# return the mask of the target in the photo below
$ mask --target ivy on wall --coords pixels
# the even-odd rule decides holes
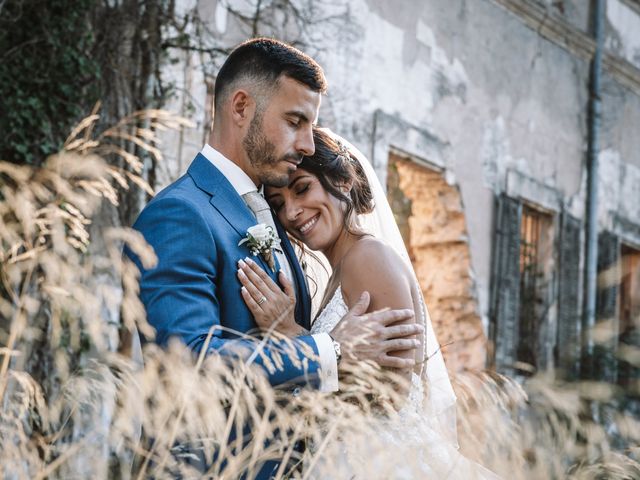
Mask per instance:
[[[0,159],[16,163],[37,165],[59,149],[74,124],[91,110],[91,106],[99,99],[99,65],[92,58],[92,48],[94,41],[89,15],[95,0],[8,0],[2,4],[0,12]]]

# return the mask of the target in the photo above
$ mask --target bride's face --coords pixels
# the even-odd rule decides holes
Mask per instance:
[[[265,195],[283,225],[289,233],[313,250],[323,251],[331,247],[335,242],[344,228],[344,204],[324,189],[317,176],[305,170],[298,168],[292,176],[288,186],[279,188],[271,187],[266,188]]]

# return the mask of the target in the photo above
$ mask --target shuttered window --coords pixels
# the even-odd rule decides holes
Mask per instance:
[[[579,220],[564,212],[561,217],[559,241],[558,284],[557,336],[555,352],[556,364],[560,375],[566,379],[571,380],[579,378],[580,370],[581,342],[581,274],[580,263],[582,246],[581,235],[582,225]]]
[[[530,373],[546,366],[548,341],[555,342],[554,359],[561,376],[570,380],[581,378],[581,368],[588,367],[595,379],[631,386],[640,379],[640,369],[634,360],[640,347],[640,249],[622,243],[618,236],[608,231],[601,231],[598,237],[598,284],[596,302],[596,324],[593,336],[595,343],[593,362],[582,364],[582,279],[581,260],[583,245],[581,221],[566,213],[561,215],[556,243],[553,234],[553,216],[511,197],[502,195],[497,198],[492,263],[490,319],[490,335],[494,345],[494,361],[496,370],[509,375]],[[545,325],[550,325],[550,306],[557,301],[556,331],[551,339],[543,333]],[[554,291],[552,278],[558,281]]]
[[[522,212],[522,205],[519,200],[503,195],[497,199],[496,220],[496,226],[493,247],[492,270],[491,335],[494,345],[495,368],[500,372],[510,375],[514,374],[514,365],[517,359],[517,351],[519,332],[520,270],[519,266],[520,250],[520,224]]]
[[[546,363],[545,353],[548,339],[544,334],[543,328],[548,320],[550,304],[550,284],[551,280],[550,261],[553,254],[552,223],[552,217],[548,214],[524,204],[522,211],[520,226],[520,288],[519,333],[517,359],[524,371],[533,372],[542,365]]]
[[[495,366],[498,371],[508,374],[530,374],[539,367],[549,365],[551,354],[546,354],[550,342],[553,342],[556,332],[548,332],[549,309],[554,301],[551,286],[554,250],[553,216],[509,196],[503,195],[497,199],[496,222],[493,250],[492,272],[491,335],[495,348]]]
[[[594,339],[593,378],[615,383],[617,375],[617,362],[616,355],[619,306],[620,282],[620,242],[618,237],[609,231],[602,231],[598,237],[598,273],[596,303],[596,327],[593,335]]]

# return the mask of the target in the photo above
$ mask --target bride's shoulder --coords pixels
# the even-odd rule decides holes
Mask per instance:
[[[388,245],[382,241],[372,236],[365,236],[356,242],[351,248],[345,257],[344,264],[347,265],[359,261],[366,260],[369,262],[378,263],[378,261],[391,260],[400,260],[400,258],[394,250]]]
[[[382,279],[379,275],[389,276],[392,278],[405,275],[404,263],[401,258],[394,249],[382,241],[374,237],[364,237],[354,244],[345,256],[342,266],[343,276],[346,282],[352,281],[357,282],[374,279],[378,281]]]
[[[349,300],[357,299],[363,291],[368,291],[371,295],[373,304],[379,304],[380,308],[384,306],[395,306],[404,308],[405,299],[399,302],[398,298],[408,292],[411,279],[405,263],[392,247],[374,237],[366,237],[359,240],[349,251],[343,260],[341,272],[342,293],[350,306]]]

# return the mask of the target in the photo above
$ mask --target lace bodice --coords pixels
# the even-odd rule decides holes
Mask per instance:
[[[340,320],[348,312],[348,308],[344,301],[341,290],[341,286],[339,284],[334,294],[331,299],[317,317],[311,328],[311,334],[324,333],[330,333]]]

